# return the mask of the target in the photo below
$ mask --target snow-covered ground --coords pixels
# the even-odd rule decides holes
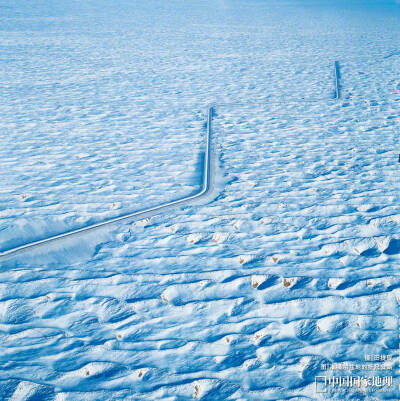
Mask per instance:
[[[228,400],[394,400],[398,398],[398,319],[400,243],[399,144],[400,112],[400,4],[393,1],[171,0],[0,1],[0,252],[16,246],[198,192],[201,184],[207,104],[215,104],[212,141],[213,192],[201,201],[139,221],[130,221],[0,259],[0,400]],[[372,388],[316,393],[315,376],[347,376],[349,371],[326,372],[322,367],[331,363],[349,362],[362,364],[351,376],[392,376],[394,386],[374,392]],[[371,370],[365,355],[391,357],[392,370]],[[341,100],[334,100],[333,61],[339,61]]]

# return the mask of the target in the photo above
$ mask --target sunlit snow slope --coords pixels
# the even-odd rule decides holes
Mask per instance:
[[[212,143],[214,170],[212,194],[199,202],[139,221],[132,221],[0,259],[0,400],[280,400],[393,400],[398,398],[398,320],[400,241],[399,151],[400,107],[400,4],[393,1],[271,1],[267,0],[169,1],[8,1],[0,0],[0,251],[31,241],[195,193],[201,187],[206,105],[215,104]],[[366,363],[365,355],[391,356],[390,370],[358,369],[352,375],[393,376],[393,387],[374,392],[369,388],[316,393],[314,377],[328,375],[322,365],[341,362]],[[339,61],[341,100],[334,100],[333,61]]]

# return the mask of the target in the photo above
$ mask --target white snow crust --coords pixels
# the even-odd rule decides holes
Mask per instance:
[[[272,0],[220,0],[212,1],[66,0],[0,1],[0,251],[128,212],[160,204],[198,191],[201,186],[207,104],[214,104],[212,147],[215,177],[212,197],[138,221],[130,221],[0,259],[0,400],[26,401],[191,400],[393,400],[398,398],[398,324],[400,240],[399,143],[400,113],[400,4],[394,1]],[[365,355],[392,355],[393,369],[378,374],[394,376],[394,388],[373,393],[364,388],[347,393],[316,394],[314,378],[326,374],[321,365],[342,362],[365,364]],[[335,101],[333,63],[339,61],[341,98]],[[356,370],[353,375],[377,375],[376,370]]]

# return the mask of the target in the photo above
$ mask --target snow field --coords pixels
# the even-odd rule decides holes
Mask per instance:
[[[129,1],[125,2],[20,0],[10,5],[0,0],[0,66],[0,101],[2,145],[0,149],[0,249],[112,216],[131,208],[138,209],[196,191],[204,129],[204,104],[216,103],[214,152],[218,166],[215,178],[222,183],[213,199],[78,238],[79,246],[70,241],[24,253],[0,263],[0,399],[53,401],[110,400],[324,400],[314,392],[314,377],[322,373],[323,362],[362,362],[365,354],[396,355],[398,344],[399,261],[398,128],[399,100],[398,5],[388,1],[213,1]],[[340,61],[341,102],[334,101],[333,60]],[[352,395],[333,393],[330,399],[372,399],[362,390]],[[397,393],[378,393],[375,398],[393,400]],[[398,370],[392,372],[398,385]]]

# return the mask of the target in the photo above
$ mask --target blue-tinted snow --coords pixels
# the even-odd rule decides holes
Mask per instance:
[[[348,400],[396,399],[398,384],[397,368],[390,372],[396,379],[390,392],[368,393],[365,387],[354,393],[333,392],[328,396],[315,394],[314,377],[323,374],[322,363],[363,361],[365,354],[394,355],[398,346],[397,320],[400,279],[396,276],[400,258],[399,140],[400,72],[400,4],[393,1],[199,1],[0,1],[0,250],[192,193],[200,187],[206,104],[215,103],[213,150],[217,167],[213,198],[145,220],[116,226],[1,260],[0,307],[1,353],[0,400],[43,400]],[[334,101],[333,60],[339,60],[342,100]]]

